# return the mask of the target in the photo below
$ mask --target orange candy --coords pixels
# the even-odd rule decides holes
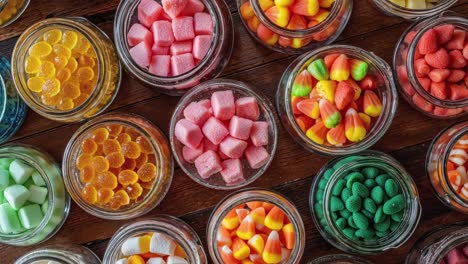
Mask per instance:
[[[97,191],[97,203],[101,204],[105,204],[109,203],[114,195],[114,191],[112,189],[108,188],[102,188]]]
[[[80,181],[83,183],[89,183],[93,181],[95,177],[96,174],[94,170],[91,166],[85,166],[84,168],[80,170]]]
[[[131,139],[130,135],[126,133],[121,133],[123,134],[119,134],[116,138],[118,142],[119,140],[119,143],[123,144],[124,143],[130,142],[131,140]]]
[[[140,168],[137,173],[139,178],[142,182],[148,182],[152,180],[156,177],[156,168],[154,164],[150,163],[147,163],[140,167]]]
[[[114,152],[120,152],[122,149],[120,143],[115,139],[108,139],[104,141],[102,145],[103,145],[103,151],[105,155],[107,155]]]
[[[135,159],[136,159],[140,156],[141,152],[140,146],[136,143],[131,141],[122,144],[122,152],[126,158]]]
[[[130,199],[135,199],[139,198],[142,194],[143,193],[143,189],[139,183],[135,183],[126,187],[125,190],[127,193]]]
[[[93,158],[90,154],[84,153],[77,158],[76,165],[78,169],[83,169],[85,166],[90,165]]]
[[[108,139],[109,135],[109,131],[105,128],[98,128],[92,132],[91,136],[94,140],[96,143],[101,144],[107,139]]]
[[[118,181],[121,185],[125,186],[136,183],[138,181],[139,177],[137,173],[132,170],[122,170],[118,175]]]
[[[92,185],[90,184],[86,184],[84,188],[82,190],[82,196],[84,200],[88,203],[92,204],[96,203],[97,199],[97,192],[96,188]]]
[[[148,154],[153,153],[153,149],[149,142],[142,136],[138,136],[135,141],[140,147],[141,151],[146,154]]]
[[[98,147],[97,145],[92,139],[88,138],[89,139],[86,139],[82,142],[81,147],[82,152],[85,153],[94,154],[96,151]]]
[[[141,153],[139,157],[136,159],[135,160],[136,168],[140,168],[141,167],[146,163],[148,162],[148,155],[144,153]]]
[[[108,171],[104,171],[106,172],[97,173],[97,174],[92,184],[98,188],[106,188],[115,189],[118,185],[117,177],[112,173]]]
[[[110,136],[115,137],[119,135],[123,130],[123,129],[122,125],[116,124],[110,124],[106,126],[106,127],[109,132]]]
[[[101,156],[96,156],[92,158],[91,165],[96,172],[104,172],[108,170],[109,168],[109,162],[105,157]]]
[[[111,168],[119,168],[124,164],[125,160],[124,156],[119,152],[114,152],[109,154],[104,158],[108,161],[110,169]]]

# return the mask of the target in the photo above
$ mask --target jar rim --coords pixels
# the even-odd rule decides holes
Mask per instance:
[[[400,6],[388,0],[374,0],[374,3],[380,8],[394,15],[399,16],[405,19],[415,20],[422,17],[427,17],[436,15],[444,11],[449,8],[457,2],[457,0],[446,0],[433,6],[432,8],[424,9],[411,9]]]
[[[23,0],[24,2],[23,6],[21,8],[7,23],[0,25],[0,28],[2,28],[6,27],[16,21],[25,11],[29,5],[30,4],[30,0]],[[5,5],[11,0],[5,0],[4,3]],[[2,9],[6,6],[3,6],[0,8],[0,12],[4,10]]]
[[[3,99],[0,103],[0,123],[4,119],[6,111],[8,98],[6,83],[5,78],[2,73],[6,73],[2,70],[8,70],[8,68],[9,62],[7,65],[3,65],[1,64],[7,60],[3,57],[0,57],[0,99],[2,94],[3,94]]]
[[[46,260],[51,261],[59,261],[64,263],[62,264],[78,264],[80,263],[71,262],[69,257],[63,254],[61,250],[70,248],[69,247],[82,249],[91,255],[97,260],[99,260],[98,256],[92,251],[88,248],[80,245],[67,245],[67,247],[60,245],[51,245],[53,246],[48,246],[40,248],[30,251],[23,255],[14,262],[14,264],[33,264],[37,261],[42,261]]]
[[[336,254],[332,255],[328,255],[320,257],[309,262],[307,263],[310,264],[333,264],[337,262],[335,261],[354,261],[351,263],[358,264],[371,264],[371,262],[353,255],[341,254]]]

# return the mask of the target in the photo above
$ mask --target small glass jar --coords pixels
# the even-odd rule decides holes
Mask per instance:
[[[0,103],[1,107],[0,116],[0,143],[4,142],[11,138],[18,130],[21,126],[26,117],[27,107],[19,96],[14,86],[13,82],[11,78],[10,68],[10,64],[6,58],[0,56]]]
[[[18,234],[4,234],[0,232],[0,243],[3,243],[16,246],[28,246],[37,244],[45,241],[52,237],[61,227],[68,216],[70,209],[70,198],[66,192],[61,173],[59,167],[49,155],[31,146],[14,144],[16,145],[6,145],[0,148],[0,158],[10,158],[19,159],[36,169],[40,174],[45,183],[48,190],[48,206],[42,222],[35,228],[23,232]]]
[[[368,261],[359,257],[350,255],[342,254],[339,254],[335,255],[329,255],[318,258],[307,263],[310,264],[370,264],[372,263]]]
[[[294,247],[290,253],[289,257],[286,263],[291,264],[296,264],[300,263],[304,251],[306,234],[304,224],[301,215],[292,202],[282,195],[273,191],[262,189],[255,189],[251,188],[238,191],[224,198],[214,209],[208,221],[207,232],[207,244],[210,256],[215,264],[220,264],[224,263],[219,253],[217,242],[217,234],[223,220],[230,211],[243,204],[250,202],[264,202],[272,204],[282,210],[292,224],[295,235]]]
[[[368,149],[378,141],[386,132],[390,126],[396,113],[398,102],[398,97],[391,69],[387,63],[373,53],[356,47],[344,45],[331,45],[312,51],[301,56],[291,63],[284,73],[278,87],[276,99],[276,104],[281,121],[283,125],[295,141],[307,150],[321,154],[330,155],[347,155],[359,152]],[[367,62],[369,66],[369,72],[376,76],[377,80],[377,90],[374,90],[380,98],[383,106],[380,116],[375,120],[373,126],[362,141],[355,143],[342,146],[320,145],[309,139],[297,123],[293,112],[291,100],[292,94],[292,86],[297,75],[309,64],[318,58],[322,58],[332,53],[341,53],[345,54],[349,57],[358,59]]]
[[[222,71],[229,62],[232,52],[234,44],[234,33],[232,19],[229,9],[225,2],[221,0],[210,1],[206,0],[201,0],[205,7],[205,11],[211,15],[213,22],[213,37],[210,48],[204,58],[191,70],[183,74],[170,77],[163,77],[152,74],[135,63],[129,52],[130,48],[127,39],[127,34],[130,28],[137,20],[137,10],[140,0],[130,0],[128,1],[121,1],[117,9],[114,24],[114,38],[116,45],[118,54],[124,66],[129,74],[136,79],[156,89],[160,92],[168,95],[179,96],[183,94],[190,88],[204,81],[216,78]],[[161,3],[159,0],[156,2]]]
[[[78,129],[70,140],[65,150],[62,167],[63,174],[65,179],[65,184],[73,200],[85,211],[95,216],[106,219],[115,220],[129,219],[140,216],[147,213],[156,207],[164,198],[172,182],[173,170],[173,162],[169,147],[167,140],[161,131],[153,124],[144,118],[134,114],[116,113],[109,113],[111,114],[102,115],[88,122]],[[87,185],[82,182],[80,172],[76,165],[80,155],[83,153],[82,144],[90,135],[94,131],[116,125],[120,125],[125,133],[130,134],[132,130],[137,136],[132,136],[131,141],[135,142],[135,138],[140,137],[144,138],[149,144],[152,150],[152,154],[148,154],[147,161],[153,163],[156,168],[155,175],[152,180],[141,185],[143,192],[136,198],[131,198],[132,201],[127,205],[114,209],[108,206],[102,206],[96,203],[90,204],[83,196],[84,187]],[[133,185],[123,186],[118,182],[117,187],[113,188],[113,197],[118,190],[130,190],[126,188]],[[112,171],[113,167],[107,169],[112,173],[116,178],[120,173]],[[113,139],[114,135],[110,135],[108,139]],[[137,166],[134,162],[132,170]],[[125,164],[115,169],[121,169]],[[97,171],[94,180],[98,177]],[[151,159],[148,155],[154,155]],[[126,158],[126,161],[131,159]]]
[[[170,139],[171,147],[177,162],[185,173],[194,181],[206,187],[221,190],[230,190],[240,188],[249,185],[260,177],[267,169],[273,160],[277,146],[277,129],[275,121],[274,112],[272,104],[262,96],[253,91],[254,88],[245,83],[227,79],[216,79],[202,83],[185,94],[179,102],[172,116],[170,126]],[[212,176],[207,179],[202,179],[198,173],[195,165],[188,162],[184,159],[182,150],[184,146],[175,136],[175,127],[177,122],[184,117],[184,110],[190,103],[206,99],[210,99],[212,94],[217,91],[223,91],[226,90],[232,90],[236,100],[240,97],[255,97],[260,111],[260,115],[257,121],[264,121],[268,122],[268,145],[264,146],[270,156],[269,160],[260,169],[252,169],[245,160],[242,161],[245,181],[235,184],[226,184],[219,173]]]
[[[416,57],[417,45],[423,34],[428,30],[434,27],[445,24],[451,24],[460,29],[468,31],[468,19],[455,16],[449,13],[444,13],[439,16],[428,18],[417,22],[410,26],[403,34],[396,46],[393,59],[393,70],[397,84],[403,97],[412,107],[429,117],[443,119],[456,118],[467,114],[468,99],[458,100],[443,100],[435,97],[429,92],[423,88],[416,75],[413,63]]]
[[[468,242],[468,228],[466,223],[457,223],[455,224],[445,225],[439,226],[426,233],[416,241],[408,255],[405,262],[407,264],[445,263],[443,259],[451,249]]]
[[[412,9],[406,8],[396,4],[389,0],[371,0],[371,3],[376,7],[382,12],[387,15],[393,16],[397,16],[407,20],[417,20],[421,18],[432,16],[436,15],[441,13],[449,8],[457,2],[457,0],[441,0],[436,4],[432,7],[425,9]]]
[[[167,215],[161,215],[156,217],[124,225],[114,234],[109,243],[103,258],[103,263],[114,263],[123,257],[121,250],[122,244],[129,238],[153,232],[161,233],[170,237],[182,248],[186,255],[187,262],[193,264],[207,264],[208,261],[201,242],[195,231],[185,222],[175,217]]]
[[[408,240],[416,229],[421,215],[421,206],[419,200],[419,196],[416,185],[412,178],[399,162],[388,155],[377,151],[366,151],[353,156],[337,158],[327,163],[320,171],[313,181],[309,198],[309,205],[315,225],[322,236],[328,242],[337,248],[346,252],[370,255],[380,253],[392,248],[398,248]],[[367,241],[361,241],[349,239],[341,230],[334,221],[334,215],[330,208],[333,189],[338,181],[345,178],[348,174],[367,166],[372,166],[392,176],[402,192],[406,203],[406,207],[397,228],[395,230],[380,238]],[[326,185],[320,184],[322,179],[326,179]],[[323,199],[321,195],[320,192],[323,192]]]
[[[95,253],[94,253],[89,249],[85,247],[77,245],[55,245],[37,249],[29,252],[24,255],[16,260],[14,264],[45,264],[49,263],[74,264],[100,264],[101,262]]]
[[[72,18],[54,18],[42,20],[25,30],[18,40],[13,51],[12,60],[12,73],[14,82],[20,95],[26,103],[32,110],[45,117],[60,122],[76,122],[96,116],[103,112],[112,102],[115,98],[120,86],[121,76],[121,67],[112,42],[105,33],[96,26],[86,19],[81,17],[74,17]],[[89,94],[82,92],[85,98],[76,103],[71,109],[64,110],[45,104],[40,96],[30,90],[28,86],[28,76],[25,65],[29,50],[33,44],[47,32],[55,29],[63,31],[71,31],[81,35],[89,42],[91,47],[86,48],[93,54],[89,56],[96,55],[94,67],[97,73],[94,73],[93,81],[86,86],[86,90]],[[84,91],[84,84],[80,84],[80,91]],[[72,100],[78,100],[79,97]]]
[[[15,21],[21,16],[28,6],[30,2],[30,0],[1,0],[0,3],[0,28],[6,27]]]
[[[441,202],[447,206],[460,212],[468,215],[468,201],[460,196],[454,189],[451,184],[447,170],[447,164],[449,160],[449,156],[453,148],[460,138],[468,134],[468,122],[464,121],[453,125],[440,132],[434,139],[430,145],[426,159],[426,171],[434,191]]]

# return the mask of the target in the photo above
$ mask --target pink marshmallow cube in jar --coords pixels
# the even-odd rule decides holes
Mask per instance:
[[[254,92],[254,88],[247,84],[238,81],[223,79],[215,79],[203,83],[188,91],[181,99],[172,116],[170,127],[170,137],[171,147],[176,160],[185,173],[194,181],[204,186],[215,189],[228,190],[240,188],[248,185],[260,177],[270,165],[275,155],[277,144],[277,130],[273,105],[262,96]],[[186,135],[189,127],[191,131],[197,131],[197,138],[184,137],[180,135]],[[202,134],[202,140],[199,139],[199,129]],[[187,126],[180,126],[181,122],[187,124]]]

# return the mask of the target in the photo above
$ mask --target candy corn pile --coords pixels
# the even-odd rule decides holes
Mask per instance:
[[[377,78],[373,75],[368,73],[368,63],[357,59],[349,58],[344,54],[334,53],[313,61],[302,70],[295,78],[291,93],[291,101],[293,112],[296,118],[296,122],[309,139],[318,144],[328,144],[336,146],[359,142],[363,140],[375,121],[381,114],[383,106],[377,90]]]
[[[468,201],[468,174],[467,176],[468,162],[467,164],[468,156],[467,152],[468,150],[468,135],[464,135],[463,137],[459,139],[452,149],[449,154],[449,160],[446,168],[448,177],[452,187],[462,198]]]
[[[253,201],[239,206],[230,211],[224,218],[217,234],[217,243],[220,256],[225,264],[256,263],[285,263],[288,259],[291,251],[294,247],[295,241],[295,231],[293,225],[283,211],[279,208],[270,203],[257,201]]]

